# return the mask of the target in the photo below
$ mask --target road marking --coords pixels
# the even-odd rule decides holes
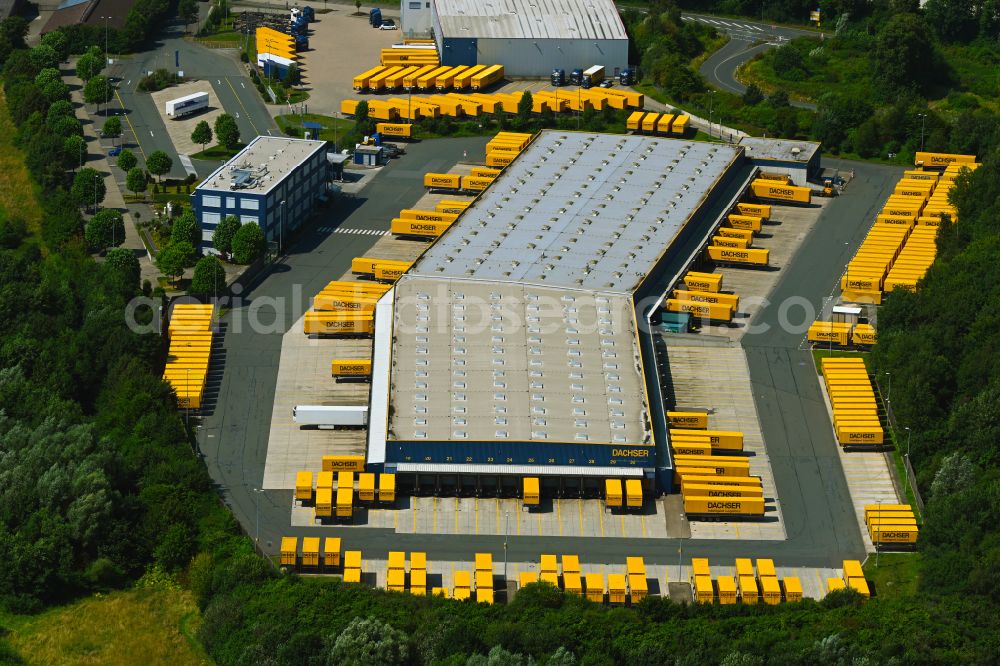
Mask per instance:
[[[584,524],[583,507],[584,505],[582,497],[581,499],[578,499],[579,514],[580,536],[584,536]]]
[[[433,532],[431,533],[437,534],[437,516],[438,502],[438,498],[435,496],[432,503],[433,509]]]
[[[454,509],[454,534],[460,534],[459,525],[459,512],[460,500],[456,500],[456,503]]]
[[[144,161],[146,160],[146,155],[138,139],[137,133],[127,113],[123,113],[124,116],[129,127],[132,132]],[[118,101],[123,112],[125,111],[125,106],[119,94],[117,88],[114,92],[115,96]]]
[[[179,159],[181,164],[187,173],[192,175],[197,176],[197,173],[189,156],[185,154],[180,154]]]
[[[392,512],[393,518],[393,526],[394,532],[398,532],[399,525],[398,524],[398,518],[399,512],[394,511]]]
[[[563,526],[561,514],[561,504],[558,499],[555,500],[557,512],[557,518],[559,529],[559,535],[563,536],[564,531]]]
[[[154,137],[154,134],[152,130],[148,131],[150,132],[150,136],[153,137]]]
[[[621,534],[622,537],[625,537],[626,534],[624,517],[624,513],[623,512],[620,516]]]
[[[645,523],[644,515],[640,513],[641,528],[642,534],[644,538],[647,537],[647,533]]]
[[[759,31],[764,32],[764,29],[754,24],[748,24],[749,27],[755,30]]]
[[[245,83],[241,81],[241,87],[245,89]]]
[[[239,112],[236,112],[235,114],[235,118],[238,119],[240,118]]]
[[[541,536],[542,529],[541,524],[541,514],[537,512],[536,516],[537,520],[537,536]]]
[[[217,80],[217,82],[221,87],[221,80]]]
[[[605,537],[605,531],[603,517],[604,511],[603,507],[599,507],[599,518],[601,533],[602,538]]]
[[[417,498],[413,497],[411,502],[412,510],[412,519],[413,523],[412,530],[414,534],[417,533]]]
[[[495,501],[496,519],[496,524],[499,529],[501,522],[501,516],[500,499],[496,497]]]
[[[475,534],[479,534],[479,517],[478,496],[474,500],[475,522]]]
[[[256,134],[260,134],[259,130],[256,127],[252,120],[251,116],[247,110],[240,97],[236,92],[229,79],[227,78],[227,83],[233,92],[237,99],[240,105],[248,117],[247,119]]]

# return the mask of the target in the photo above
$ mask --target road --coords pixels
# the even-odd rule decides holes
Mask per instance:
[[[208,81],[225,110],[236,118],[244,143],[261,134],[277,133],[277,128],[260,96],[242,70],[241,65],[231,52],[209,49],[183,39],[184,25],[174,21],[165,27],[154,48],[117,62],[109,71],[118,82],[119,88],[111,108],[128,112],[124,117],[124,144],[134,148],[143,157],[156,150],[163,150],[174,160],[170,176],[182,178],[187,174],[169,137],[162,117],[148,94],[137,90],[139,81],[145,73],[162,67],[174,72],[176,61],[187,78]],[[203,176],[216,165],[205,163],[196,167]]]
[[[817,31],[807,30],[742,19],[731,19],[691,13],[683,13],[682,20],[689,22],[697,22],[712,26],[730,36],[730,41],[706,60],[700,67],[700,72],[711,85],[725,91],[742,95],[747,88],[735,78],[735,74],[739,66],[766,50],[798,37],[817,37]],[[792,100],[790,105],[815,110],[815,104]]]
[[[348,269],[351,260],[372,245],[378,236],[328,233],[332,226],[385,230],[398,210],[413,204],[424,193],[420,178],[424,171],[447,170],[467,150],[476,155],[483,149],[485,138],[437,140],[411,146],[407,156],[388,167],[351,201],[328,214],[293,246],[290,255],[247,293],[222,321],[224,353],[213,360],[203,426],[198,432],[199,448],[224,500],[251,537],[259,531],[261,547],[275,555],[282,535],[340,535],[370,558],[384,558],[389,550],[423,550],[436,560],[468,560],[476,550],[502,551],[502,536],[398,534],[390,530],[361,527],[290,528],[291,491],[254,492],[262,480],[282,334],[306,307],[305,299]],[[792,566],[835,566],[846,557],[863,558],[864,550],[826,412],[808,353],[797,350],[803,335],[783,332],[776,325],[782,300],[800,295],[818,306],[829,292],[864,236],[866,224],[895,181],[899,170],[859,163],[841,163],[841,168],[856,168],[858,175],[845,194],[832,202],[780,279],[769,304],[761,308],[753,323],[772,325],[771,332],[746,335],[744,342],[764,437],[771,459],[788,536],[786,541],[683,540],[684,557],[774,557],[777,564]],[[653,564],[673,563],[677,556],[679,540],[524,537],[511,538],[508,551],[511,561],[533,561],[544,551],[580,552],[588,562],[612,562],[640,552]],[[278,318],[278,332],[256,335],[245,324],[245,314],[256,307],[272,313],[270,304],[287,303]],[[299,294],[297,302],[287,304],[290,295]]]

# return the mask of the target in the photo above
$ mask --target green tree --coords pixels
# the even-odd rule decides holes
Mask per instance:
[[[70,56],[70,45],[65,33],[59,30],[56,30],[43,35],[40,41],[41,44],[52,48],[56,55],[59,61],[64,61]]]
[[[257,223],[251,222],[242,225],[233,237],[231,245],[233,262],[239,264],[246,265],[251,263],[263,255],[266,248],[266,242],[263,232]]]
[[[193,142],[201,145],[204,152],[205,146],[213,140],[213,133],[207,121],[201,120],[195,127],[190,137]]]
[[[101,252],[111,247],[117,247],[125,242],[125,230],[124,223],[121,213],[112,209],[105,209],[96,213],[86,224],[84,237],[89,246]]]
[[[133,288],[137,286],[139,278],[141,274],[141,267],[138,259],[134,251],[126,248],[116,248],[108,251],[105,260],[105,266],[114,271],[123,278],[124,281]]]
[[[784,90],[778,89],[768,97],[768,103],[775,109],[787,107],[790,105],[788,93]]]
[[[46,68],[58,68],[60,60],[57,52],[50,45],[41,44],[30,50],[29,57],[32,64],[39,70]]]
[[[885,99],[891,99],[906,89],[925,90],[932,81],[939,84],[945,81],[936,80],[941,74],[940,58],[926,25],[921,18],[913,14],[895,14],[879,30],[872,58],[873,81]]]
[[[56,121],[65,117],[75,118],[75,113],[72,103],[67,100],[59,100],[50,105],[46,114],[46,124],[50,126]]]
[[[77,60],[76,71],[78,77],[85,82],[89,81],[100,74],[104,67],[104,59],[90,53],[86,53]]]
[[[772,67],[776,75],[786,80],[793,81],[799,81],[804,79],[807,75],[805,62],[802,54],[796,44],[788,44],[777,48],[774,52],[772,62]]]
[[[239,144],[240,140],[240,132],[237,124],[233,116],[224,113],[216,118],[214,125],[214,132],[219,143],[228,148],[232,148]]]
[[[299,84],[299,70],[297,64],[292,63],[287,69],[283,82],[287,86],[293,86]]]
[[[44,98],[50,103],[68,99],[70,90],[68,85],[60,79],[60,80],[51,81],[47,83],[40,89]]]
[[[752,83],[748,85],[742,97],[745,104],[749,106],[754,106],[764,101],[765,97],[763,91],[755,84]]]
[[[530,91],[524,91],[522,96],[517,105],[517,118],[519,126],[524,127],[529,123],[532,117],[533,109],[533,99]]]
[[[71,196],[78,206],[85,207],[98,207],[107,195],[103,177],[93,168],[85,167],[75,175],[71,190]]]
[[[185,29],[192,23],[197,22],[199,14],[197,0],[180,0],[178,7],[178,13],[185,25]]]
[[[369,136],[373,133],[374,123],[370,118],[370,113],[369,106],[367,101],[362,100],[357,106],[354,115],[355,125],[355,129],[357,133],[363,136]]]
[[[106,104],[114,97],[114,88],[107,77],[103,75],[97,75],[90,79],[84,86],[84,99],[87,104]]]
[[[122,124],[120,118],[117,116],[110,116],[105,121],[102,128],[102,133],[105,137],[109,137],[113,139],[116,139],[120,137],[122,133]]]
[[[135,155],[131,150],[126,148],[121,151],[118,156],[116,162],[117,167],[128,175],[131,170],[137,166],[138,161]]]
[[[67,166],[74,169],[81,168],[86,157],[87,153],[86,141],[82,136],[74,134],[64,139],[63,147],[66,157]]]
[[[56,81],[61,81],[61,75],[58,69],[54,67],[49,67],[39,71],[34,80],[35,85],[40,89],[45,87],[49,83]]]
[[[191,210],[187,210],[181,216],[174,220],[171,231],[171,243],[186,242],[196,247],[200,244],[201,238],[201,233],[200,226],[194,214]]]
[[[185,268],[192,263],[195,255],[195,249],[191,244],[184,242],[179,243],[172,243],[160,251],[156,258],[155,262],[158,269],[171,280],[175,281],[182,276]]]
[[[359,666],[370,664],[378,664],[382,666],[401,666],[409,661],[408,638],[406,634],[374,617],[364,618],[356,617],[339,633],[330,634],[327,640],[328,647],[325,660],[329,664]]]
[[[362,5],[362,0],[355,0],[354,5],[355,3],[356,10],[355,14],[361,14],[360,10]]]
[[[199,259],[195,267],[189,291],[193,294],[204,295],[217,295],[226,288],[227,280],[224,266],[218,258],[213,256],[206,256]]]
[[[240,219],[233,215],[227,215],[217,226],[213,233],[212,239],[213,247],[224,256],[228,257],[231,253],[233,240],[241,225]]]
[[[126,188],[135,195],[145,192],[147,188],[146,176],[143,170],[139,167],[133,167],[127,172],[126,181]]]
[[[172,167],[172,159],[163,151],[157,150],[149,154],[146,160],[146,166],[150,173],[156,176],[159,182],[161,176],[167,174]]]

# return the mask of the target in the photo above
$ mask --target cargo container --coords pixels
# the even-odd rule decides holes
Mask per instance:
[[[709,604],[714,602],[714,592],[711,575],[694,575],[693,589],[694,597],[696,603],[704,603]]]
[[[925,168],[940,168],[947,167],[951,165],[970,165],[975,163],[976,159],[975,155],[951,154],[924,152],[917,152],[915,156],[915,165]]]
[[[405,66],[394,65],[386,68],[382,71],[370,77],[367,84],[368,89],[372,92],[381,92],[386,90],[387,83],[386,79],[404,70]]]
[[[687,285],[688,289],[709,292],[719,292],[722,285],[723,275],[716,273],[705,273],[689,271],[683,278],[683,282]]]
[[[293,422],[300,426],[367,426],[368,405],[295,405],[292,410]]]
[[[749,477],[749,465],[727,464],[721,464],[709,465],[684,462],[678,462],[675,470],[675,474],[678,480],[685,475],[696,476],[738,476]]]
[[[634,604],[642,601],[648,594],[648,582],[644,574],[628,575],[629,592],[630,602]]]
[[[625,482],[626,506],[630,508],[641,508],[643,505],[643,498],[641,482],[639,479],[627,479]]]
[[[870,346],[877,343],[877,333],[875,328],[868,324],[859,324],[853,329],[852,340],[855,345],[863,345]]]
[[[431,189],[440,189],[457,190],[461,188],[461,176],[456,174],[425,173],[423,181],[424,187]]]
[[[751,190],[756,197],[766,199],[771,199],[790,202],[809,204],[811,201],[811,189],[808,187],[802,187],[778,183],[774,181],[770,181],[759,178],[751,182]]]
[[[715,498],[700,496],[683,496],[684,512],[690,515],[726,515],[750,517],[764,516],[764,499],[760,497],[722,498]]]
[[[746,216],[757,217],[767,221],[771,215],[771,206],[762,204],[753,204],[742,202],[736,203],[737,212],[739,215]]]
[[[209,104],[209,96],[207,92],[198,92],[171,100],[165,101],[165,113],[167,117],[174,118],[179,118],[208,108]]]
[[[302,543],[301,564],[305,567],[318,567],[320,563],[320,537],[304,537]]]
[[[376,131],[383,136],[389,137],[412,138],[413,125],[404,123],[376,123]]]
[[[778,182],[784,184],[790,184],[791,182],[790,174],[778,173],[771,173],[762,171],[757,174],[757,178],[761,180]]]
[[[671,125],[671,134],[675,136],[684,136],[687,132],[690,118],[686,115],[677,115]]]
[[[671,451],[676,455],[711,455],[712,451],[712,447],[707,441],[703,443],[693,442],[680,442],[676,440],[671,440]]]
[[[359,473],[358,494],[359,501],[368,502],[375,502],[375,477],[374,473]]]
[[[323,518],[332,517],[333,513],[333,501],[332,488],[317,488],[316,493],[315,512],[316,518]]]
[[[864,509],[866,520],[869,515],[886,511],[894,512],[907,511],[912,513],[912,506],[908,504],[869,504],[864,505]]]
[[[827,593],[845,589],[846,586],[844,580],[841,578],[827,578]]]
[[[530,507],[538,506],[540,504],[539,485],[539,479],[536,477],[525,477],[523,480],[523,500],[524,504]]]
[[[604,578],[603,574],[595,573],[584,575],[585,589],[585,595],[588,600],[597,603],[603,603],[605,593]]]
[[[753,605],[758,603],[759,596],[757,582],[753,575],[745,575],[737,577],[741,601],[747,605]]]
[[[558,569],[558,563],[557,556],[553,554],[542,554],[540,557],[540,570],[543,572],[548,572],[555,573]]]
[[[641,110],[631,113],[627,120],[627,130],[638,132],[641,131],[643,123],[643,119],[647,114]],[[651,115],[658,115],[656,114],[648,114]]]
[[[731,306],[734,311],[738,309],[739,301],[739,296],[735,294],[731,294],[715,292],[689,291],[677,289],[673,293],[673,298],[680,300],[711,303],[718,303]]]
[[[673,114],[665,114],[660,115],[657,121],[655,130],[657,134],[665,135],[669,135],[671,131],[671,124],[675,117]]]
[[[716,582],[716,588],[718,601],[720,605],[732,605],[737,603],[737,589],[735,580],[733,576],[720,576]]]
[[[402,86],[404,90],[411,91],[417,88],[417,84],[419,79],[430,72],[438,68],[438,66],[433,64],[424,64],[419,66],[416,70],[407,75],[403,79]]]
[[[320,294],[315,297],[313,303],[313,309],[315,313],[347,315],[372,316],[378,299],[359,296],[348,296]]]
[[[855,446],[868,445],[875,446],[883,444],[884,438],[884,433],[881,428],[837,427],[838,442],[845,446]]]
[[[622,604],[626,603],[627,585],[626,576],[623,574],[608,574],[608,595],[609,603],[614,604]]]
[[[870,536],[874,544],[915,544],[919,535],[919,531],[916,527],[900,526],[885,526],[877,525],[869,529]]]
[[[295,496],[295,500],[308,501],[312,499],[312,488],[313,476],[311,471],[300,471],[296,473]]]
[[[382,503],[393,503],[395,500],[395,488],[396,486],[394,473],[379,473],[378,501]]]
[[[709,258],[714,261],[728,263],[734,263],[743,265],[760,266],[767,266],[769,259],[769,249],[737,249],[714,246],[709,246],[707,250]]]
[[[470,87],[473,77],[488,69],[486,65],[476,65],[467,68],[454,77],[452,85],[456,90],[462,90]]]
[[[387,573],[387,590],[391,592],[401,592],[405,591],[405,571],[398,569],[390,569]]]
[[[807,334],[807,340],[810,342],[819,342],[832,344],[840,346],[847,346],[850,341],[852,325],[848,323],[830,322],[814,322],[809,328]]]
[[[692,577],[690,581],[693,584],[695,576],[710,576],[710,566],[708,558],[692,558]]]
[[[565,592],[583,596],[583,585],[581,575],[578,573],[563,574],[563,588]]]
[[[470,201],[448,200],[440,200],[435,207],[438,212],[441,212],[459,214],[470,206],[472,202]]]
[[[519,587],[522,588],[529,584],[533,584],[538,582],[538,573],[534,572],[526,572],[522,571],[519,575]]]
[[[435,86],[438,91],[445,91],[451,89],[454,84],[455,77],[461,75],[471,67],[462,65],[464,66],[456,66],[439,75],[435,80]]]
[[[336,497],[336,518],[343,520],[352,518],[353,510],[353,496],[354,492],[352,487],[342,487],[338,486]]]
[[[753,476],[738,476],[732,477],[709,475],[685,475],[682,477],[681,486],[683,493],[685,488],[691,485],[716,486],[732,486],[741,487],[762,488],[762,482],[761,477]]]
[[[671,437],[693,436],[698,437],[708,437],[710,442],[719,449],[725,449],[739,451],[743,450],[743,445],[744,437],[742,432],[736,431],[698,430],[691,430],[672,428],[669,431]],[[741,460],[741,458],[735,458],[735,460]]]
[[[297,562],[297,557],[298,541],[297,537],[287,537],[282,537],[280,551],[280,562],[281,566],[296,566]]]
[[[701,429],[706,429],[708,425],[708,414],[705,412],[695,412],[687,411],[683,412],[675,411],[674,412],[668,411],[666,414],[669,425],[674,428]]]
[[[374,276],[375,280],[392,283],[397,280],[409,270],[409,267],[380,265],[376,268]]]
[[[722,235],[713,236],[710,241],[713,246],[726,247],[744,249],[749,247],[751,243],[749,239],[737,237],[733,237]]]
[[[341,312],[307,312],[304,319],[304,334],[312,335],[373,334],[374,326],[371,316],[357,316]]]
[[[623,504],[623,499],[622,484],[620,479],[605,479],[605,500],[608,507],[621,507]]]
[[[682,486],[682,494],[687,495],[714,498],[744,498],[763,497],[763,490],[762,486],[739,485],[722,485],[696,484],[690,483]]]
[[[324,472],[363,471],[365,466],[365,456],[322,456],[322,468]]]
[[[870,597],[870,592],[868,584],[864,577],[853,577],[847,580],[847,586],[858,592],[861,596],[866,598]]]
[[[344,569],[360,569],[362,565],[362,553],[360,550],[344,551]]]
[[[413,209],[402,209],[399,214],[400,219],[424,221],[427,222],[446,222],[450,223],[455,221],[459,215],[455,214]],[[395,262],[398,264],[404,264],[408,262]]]
[[[754,231],[747,229],[735,229],[737,228],[723,226],[717,230],[718,236],[732,238],[738,238],[747,241],[746,247],[749,247],[752,243],[754,236]]]
[[[397,218],[392,220],[390,230],[392,234],[400,236],[409,236],[425,238],[436,238],[442,235],[451,225],[451,223],[445,222],[423,222],[411,219],[401,219]]]
[[[506,154],[488,153],[486,159],[487,166],[494,167],[503,167],[509,165],[517,155]]]
[[[688,313],[696,317],[721,321],[731,321],[734,313],[734,309],[731,305],[723,304],[704,303],[685,300],[673,299],[668,299],[663,303],[666,311]]]
[[[367,359],[361,360],[334,359],[331,363],[331,372],[332,376],[338,378],[361,377],[367,377],[371,375],[372,361]]]
[[[748,558],[735,558],[735,570],[737,577],[744,576],[754,576],[754,570],[752,560]]]
[[[763,576],[759,578],[760,590],[760,594],[765,604],[772,605],[777,605],[781,603],[781,588],[777,578],[773,576]]]
[[[648,113],[643,117],[641,125],[641,131],[644,133],[653,133],[655,131],[660,114],[654,113]]]
[[[427,574],[426,570],[420,569],[415,570],[411,570],[409,587],[411,594],[419,596],[425,596],[427,587]]]
[[[463,176],[461,180],[462,189],[465,190],[475,192],[481,192],[488,188],[494,179],[492,178],[487,178],[467,176]]]
[[[482,90],[502,80],[504,76],[504,69],[503,65],[492,65],[472,77],[470,84],[472,90]]]
[[[802,588],[800,578],[793,576],[787,576],[783,579],[782,584],[785,601],[792,603],[802,601]]]
[[[470,175],[477,177],[483,177],[494,178],[500,174],[500,170],[491,168],[479,167],[475,167],[471,169]]]

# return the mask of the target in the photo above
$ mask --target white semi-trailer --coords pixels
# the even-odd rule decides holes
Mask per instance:
[[[205,92],[199,92],[179,98],[167,101],[165,104],[165,112],[168,117],[177,118],[197,112],[208,108],[209,104],[209,95]]]
[[[339,426],[354,427],[365,427],[368,422],[368,405],[356,406],[297,405],[293,407],[292,415],[294,422],[300,426],[314,426],[322,428],[331,428]]]

